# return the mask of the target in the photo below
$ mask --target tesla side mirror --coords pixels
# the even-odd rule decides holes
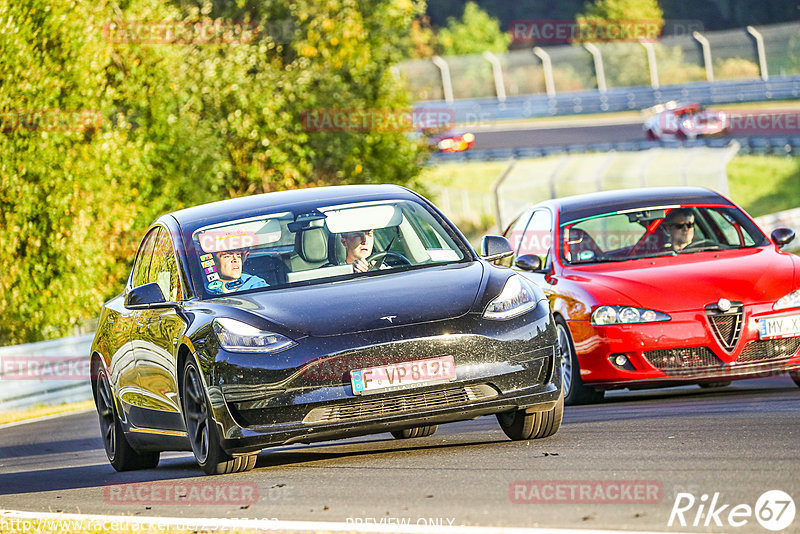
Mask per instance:
[[[125,298],[125,307],[135,309],[148,307],[152,305],[166,304],[166,300],[160,287],[157,283],[148,283],[131,289],[127,294]]]
[[[531,272],[540,270],[542,267],[542,262],[540,257],[536,255],[530,254],[525,254],[518,257],[514,263],[514,265],[520,269]]]
[[[496,261],[513,255],[513,250],[509,242],[505,237],[493,235],[488,235],[483,237],[481,244],[480,255],[482,258],[488,261]]]
[[[772,239],[780,249],[789,243],[795,238],[795,233],[792,229],[784,227],[779,227],[772,231],[771,236]]]

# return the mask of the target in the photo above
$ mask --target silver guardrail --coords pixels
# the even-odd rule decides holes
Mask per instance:
[[[94,334],[81,335],[28,344],[0,347],[0,412],[22,410],[41,405],[51,405],[88,400],[92,398],[90,382],[90,352]],[[794,229],[800,229],[800,208],[754,218],[756,223],[767,233],[781,225]],[[800,243],[791,243],[790,246],[800,246]]]
[[[94,334],[81,335],[28,344],[0,347],[0,412],[4,412],[28,409],[40,405],[50,405],[87,400],[91,399],[89,355]]]

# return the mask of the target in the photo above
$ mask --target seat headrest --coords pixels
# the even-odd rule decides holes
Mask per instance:
[[[326,232],[324,228],[312,228],[296,234],[295,247],[296,251],[301,258],[307,262],[314,263],[319,263],[328,261],[328,242]]]

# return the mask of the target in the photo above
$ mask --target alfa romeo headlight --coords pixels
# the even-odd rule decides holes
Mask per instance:
[[[509,278],[500,294],[490,303],[485,311],[483,316],[488,319],[501,320],[509,319],[518,316],[535,308],[537,303],[535,293],[529,282],[519,275],[514,275]]]
[[[625,306],[605,305],[599,307],[592,313],[591,322],[594,325],[603,325],[624,324],[645,323],[663,321],[670,321],[670,316],[662,312],[647,309]]]
[[[779,310],[783,309],[796,307],[800,307],[800,289],[792,292],[777,300],[773,307],[773,310]]]
[[[271,353],[286,349],[296,344],[294,341],[280,334],[262,330],[246,323],[228,318],[215,318],[212,323],[213,329],[222,347],[226,350],[234,352],[260,352]]]

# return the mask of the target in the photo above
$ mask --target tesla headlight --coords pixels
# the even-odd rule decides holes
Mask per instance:
[[[792,292],[777,300],[773,307],[773,310],[779,310],[789,308],[800,307],[800,290],[795,290],[797,291]]]
[[[606,305],[598,307],[592,314],[590,322],[594,325],[603,325],[624,324],[645,323],[671,320],[670,316],[662,312],[647,309],[625,306]]]
[[[279,351],[295,345],[294,341],[280,334],[262,330],[246,323],[228,318],[215,318],[212,323],[213,329],[222,347],[226,350],[234,352],[261,352],[270,353]]]
[[[502,291],[488,306],[484,313],[484,318],[498,320],[503,320],[513,318],[529,311],[536,307],[536,299],[535,292],[528,281],[518,275],[513,275],[507,281]]]

